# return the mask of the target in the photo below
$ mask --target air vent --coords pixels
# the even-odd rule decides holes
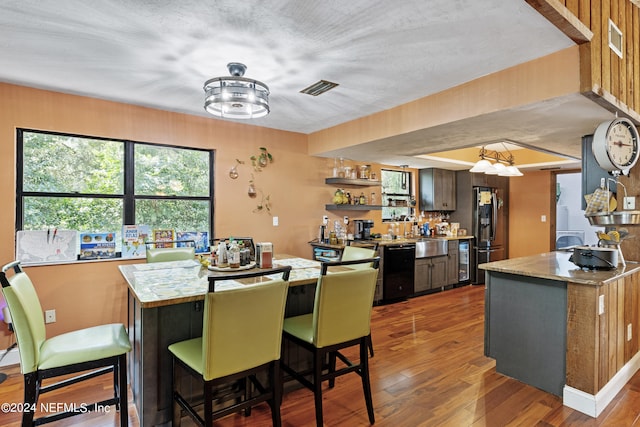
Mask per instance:
[[[317,96],[326,92],[334,88],[339,85],[339,84],[324,80],[321,80],[300,91],[300,93],[308,94],[313,96]]]
[[[621,58],[623,58],[623,35],[621,31],[614,23],[610,18],[609,21],[609,27],[608,32],[609,38],[609,47]]]

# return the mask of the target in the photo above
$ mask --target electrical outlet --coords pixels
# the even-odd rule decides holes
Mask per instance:
[[[328,216],[326,215],[324,215],[322,221],[324,226],[328,225],[329,221]]]
[[[632,337],[632,325],[630,322],[627,326],[627,341],[631,341]]]
[[[273,220],[273,226],[278,226],[279,224],[279,220],[278,216],[274,216],[272,222]]]
[[[598,314],[600,315],[604,314],[605,310],[605,297],[604,295],[600,295],[599,298],[599,303]]]
[[[635,208],[635,197],[631,196],[627,196],[629,197],[624,197],[624,207],[622,207],[626,210],[634,210]]]
[[[343,219],[344,224],[347,225],[348,225],[349,221],[349,217],[348,216],[344,216]]]
[[[46,310],[45,313],[45,323],[52,323],[56,322],[56,313],[55,309],[51,310]]]

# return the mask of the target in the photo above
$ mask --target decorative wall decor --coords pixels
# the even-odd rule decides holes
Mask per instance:
[[[259,190],[262,199],[253,211],[254,213],[265,212],[271,215],[271,203],[269,194],[264,195],[263,191],[256,186],[253,172],[247,189],[247,193],[250,198],[256,198]],[[273,163],[274,158],[265,147],[260,147],[260,154],[251,156],[250,159],[255,172],[261,172],[269,163]],[[241,159],[236,159],[236,164],[229,170],[229,177],[232,179],[237,179],[239,175],[238,166],[246,164]]]

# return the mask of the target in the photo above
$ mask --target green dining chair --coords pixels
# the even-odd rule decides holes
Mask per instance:
[[[282,398],[282,379],[280,364],[282,329],[288,286],[288,278],[291,267],[270,269],[269,273],[281,272],[283,277],[233,289],[214,291],[212,285],[205,298],[202,336],[169,345],[173,361],[173,427],[179,426],[183,410],[200,426],[212,426],[214,420],[242,410],[248,415],[252,406],[265,401],[270,405],[273,426],[281,426],[280,405]],[[190,387],[180,388],[184,381],[180,372],[186,372],[200,383],[204,390],[194,393],[203,399],[189,399],[194,390]],[[267,274],[255,269],[252,273],[244,273],[241,277],[256,277]],[[219,389],[225,387],[236,392],[225,395]],[[197,412],[196,406],[204,407],[204,417]],[[256,374],[267,373],[267,381]],[[241,384],[239,391],[229,384]]]
[[[328,262],[322,263],[321,275],[317,281],[313,313],[285,318],[283,329],[283,339],[312,353],[311,371],[297,371],[287,364],[286,356],[283,360],[283,370],[314,393],[316,421],[317,426],[323,426],[322,382],[329,381],[329,388],[334,388],[336,377],[354,372],[361,377],[368,417],[371,424],[375,422],[369,375],[367,346],[370,339],[370,321],[379,263],[379,257],[356,260]],[[354,363],[341,353],[341,349],[359,346],[359,363]],[[359,264],[371,265],[368,267],[328,273],[328,268],[333,266],[350,267]],[[337,358],[344,364],[337,370]]]
[[[376,253],[376,250],[372,248],[368,248],[348,245],[344,247],[341,257],[341,261],[361,260],[362,259],[375,257]],[[371,265],[363,264],[356,264],[350,267],[353,268],[367,268]]]
[[[146,258],[148,263],[159,262],[179,261],[186,260],[193,260],[195,257],[195,241],[180,241],[180,243],[192,243],[192,246],[172,247],[157,247],[158,244],[175,244],[179,241],[160,241],[146,242]]]
[[[120,411],[120,426],[128,426],[126,356],[131,347],[127,333],[122,324],[107,324],[69,332],[47,339],[42,308],[32,282],[22,268],[18,260],[1,267],[0,278],[3,294],[9,310],[19,349],[21,369],[24,379],[24,411],[22,417],[22,426],[40,425],[76,415],[102,407],[113,405]],[[35,418],[34,410],[37,406],[40,395],[107,373],[113,373],[113,397],[86,405],[86,411],[66,411]],[[84,372],[72,378],[65,378],[51,384],[43,385],[42,380]],[[93,372],[85,373],[88,369]]]
[[[347,245],[342,252],[341,261],[346,261],[359,260],[367,258],[371,258],[376,256],[377,248],[377,243],[374,243],[367,247]],[[368,343],[369,352],[371,357],[374,357],[374,353],[373,344],[370,336]],[[351,266],[351,268],[367,268],[371,266],[371,264],[356,264]]]

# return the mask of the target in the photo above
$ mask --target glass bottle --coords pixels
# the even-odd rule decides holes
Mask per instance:
[[[235,240],[231,240],[228,257],[229,261],[229,267],[232,268],[239,268],[240,266],[240,249],[236,241]]]
[[[224,268],[229,266],[228,261],[228,256],[227,252],[226,243],[224,240],[221,240],[218,245],[218,251],[217,255],[218,259],[218,267]]]
[[[361,205],[365,205],[367,204],[366,197],[362,191],[359,200],[359,204]]]

